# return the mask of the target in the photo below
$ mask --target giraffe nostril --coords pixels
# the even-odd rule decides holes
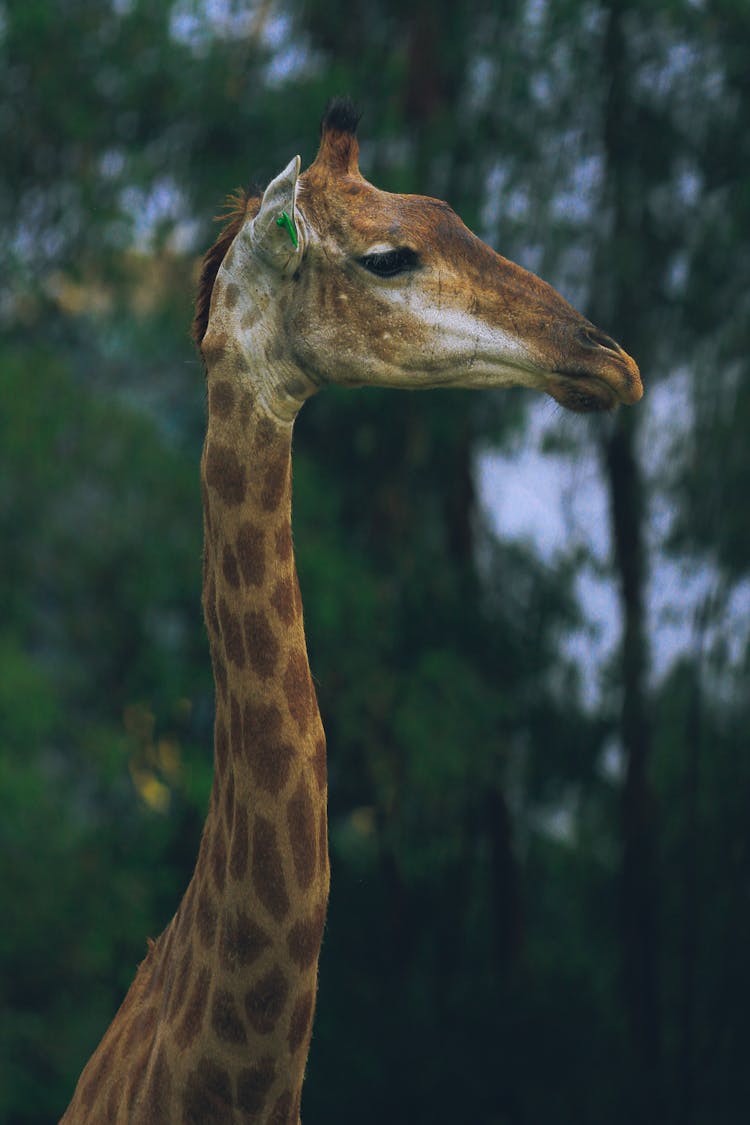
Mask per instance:
[[[611,337],[591,326],[577,329],[576,336],[579,342],[585,347],[602,348],[613,352],[616,354],[621,354],[621,348]]]

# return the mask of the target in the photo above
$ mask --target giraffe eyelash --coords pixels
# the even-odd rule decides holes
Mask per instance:
[[[380,278],[390,278],[414,270],[419,267],[419,256],[417,252],[407,247],[402,247],[379,252],[370,253],[358,258],[358,262],[369,272]]]

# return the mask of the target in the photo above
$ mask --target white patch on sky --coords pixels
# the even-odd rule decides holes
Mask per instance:
[[[553,565],[559,555],[570,548],[572,533],[583,536],[599,561],[606,557],[609,541],[605,496],[596,460],[591,450],[585,451],[573,463],[568,455],[543,451],[543,446],[548,435],[558,432],[571,421],[546,399],[537,399],[529,409],[527,427],[509,452],[484,454],[480,466],[480,494],[493,526],[501,536],[531,541],[544,563]]]
[[[553,196],[551,207],[551,215],[556,219],[579,225],[590,223],[593,204],[601,188],[603,173],[603,161],[599,155],[584,155],[573,166],[567,184]]]
[[[587,625],[565,637],[563,648],[581,667],[585,704],[595,707],[600,697],[600,670],[610,661],[621,634],[622,618],[616,581],[604,567],[612,554],[607,492],[601,464],[590,442],[583,441],[574,456],[543,451],[545,437],[582,421],[562,416],[542,399],[531,406],[528,425],[516,447],[506,452],[487,452],[479,460],[477,477],[481,507],[499,538],[528,542],[549,568],[580,545],[585,545],[593,562],[582,567],[575,589]],[[671,526],[672,514],[657,485],[668,476],[673,458],[691,428],[690,376],[680,370],[654,386],[636,409],[645,411],[642,439],[642,461],[647,479],[655,486],[646,534],[650,568],[646,596],[652,684],[661,682],[680,658],[695,651],[697,619],[708,600],[725,597],[724,616],[714,616],[703,640],[704,652],[721,645],[726,665],[739,665],[750,643],[750,579],[724,591],[718,569],[708,562],[668,557],[662,549]]]
[[[153,250],[162,229],[168,230],[168,245],[173,252],[180,253],[192,252],[195,246],[199,225],[189,214],[186,197],[172,178],[163,176],[147,190],[130,184],[121,194],[122,206],[132,220],[132,244],[138,250],[145,253]]]
[[[598,764],[598,771],[604,779],[618,786],[622,784],[625,778],[626,770],[626,760],[621,743],[615,735],[605,740]]]
[[[254,25],[259,17],[265,19],[264,5],[250,4],[239,9],[229,0],[183,0],[173,8],[170,19],[170,34],[176,41],[197,51],[204,49],[212,38],[238,39],[248,37],[255,31]]]
[[[570,632],[563,642],[564,651],[581,667],[584,701],[593,708],[600,697],[600,671],[611,656],[620,636],[621,620],[617,592],[612,580],[598,571],[610,556],[610,535],[607,497],[599,462],[591,446],[582,444],[575,458],[542,450],[545,438],[571,422],[542,398],[530,408],[527,428],[517,448],[507,453],[486,453],[480,460],[478,477],[480,501],[498,537],[528,542],[550,570],[574,548],[585,545],[593,561],[582,569],[576,584],[576,595],[585,615],[585,627]]]
[[[477,114],[487,105],[491,96],[496,69],[496,61],[493,57],[483,54],[476,54],[471,61],[467,76],[467,88],[466,97],[468,107],[473,114]]]
[[[577,794],[572,791],[563,795],[559,803],[552,805],[537,805],[527,810],[527,814],[532,825],[537,831],[558,843],[571,843],[575,840],[576,830],[578,822],[578,805]]]
[[[248,40],[254,42],[268,54],[269,61],[262,70],[262,81],[272,88],[276,88],[315,69],[316,61],[314,54],[298,33],[294,34],[291,18],[280,0],[268,2],[251,2],[240,6],[230,0],[180,0],[173,9],[170,19],[170,33],[173,39],[199,54],[205,53],[214,40]]]
[[[101,156],[99,160],[99,167],[101,174],[105,179],[116,180],[120,178],[125,168],[126,161],[125,154],[121,149],[108,149]]]
[[[498,228],[503,211],[505,186],[508,178],[508,169],[506,164],[502,162],[496,162],[490,169],[487,175],[485,198],[480,211],[481,221],[480,235],[492,245],[492,239]]]
[[[541,27],[546,18],[548,5],[547,0],[528,0],[524,13],[525,21],[530,27],[537,28]]]

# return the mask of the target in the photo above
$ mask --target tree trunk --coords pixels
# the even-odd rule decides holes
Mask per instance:
[[[608,483],[615,558],[619,576],[623,621],[621,664],[622,699],[620,733],[627,766],[622,803],[622,930],[625,997],[632,1044],[633,1073],[627,1081],[634,1100],[632,1111],[640,1122],[661,1122],[661,1032],[659,985],[657,830],[655,803],[648,772],[652,745],[652,734],[646,683],[648,657],[644,618],[644,553],[643,546],[644,504],[640,471],[634,451],[635,413],[620,413],[604,448]]]
[[[646,569],[645,526],[647,514],[642,471],[637,454],[637,436],[641,415],[637,409],[618,412],[604,439],[602,452],[608,490],[615,565],[619,581],[623,626],[620,666],[621,699],[620,734],[626,766],[622,802],[622,946],[624,998],[631,1041],[630,1067],[625,1084],[631,1098],[630,1117],[643,1125],[663,1123],[658,903],[659,897],[657,815],[649,773],[652,745],[652,723],[647,683],[649,656],[645,617]],[[627,7],[625,0],[610,0],[603,42],[602,73],[605,86],[603,137],[605,178],[604,193],[611,227],[600,243],[593,318],[621,337],[639,361],[646,364],[650,345],[648,326],[649,308],[648,263],[642,260],[650,223],[645,204],[644,174],[639,165],[639,110],[632,93],[631,59],[624,24]],[[620,263],[616,274],[611,268],[612,257]]]

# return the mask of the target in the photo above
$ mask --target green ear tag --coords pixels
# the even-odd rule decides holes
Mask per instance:
[[[296,249],[298,246],[298,237],[293,223],[288,213],[285,210],[277,217],[276,222],[279,227],[284,227],[287,231],[292,242]]]

